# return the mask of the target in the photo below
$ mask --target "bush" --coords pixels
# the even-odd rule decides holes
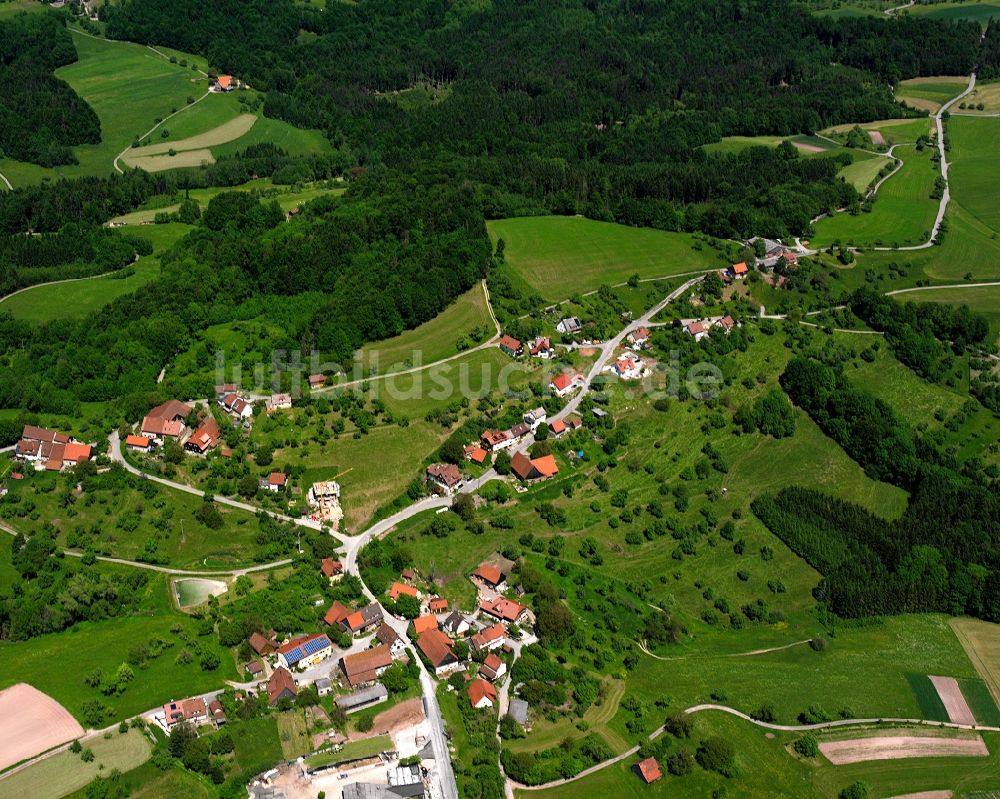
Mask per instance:
[[[819,753],[818,743],[815,736],[807,735],[793,742],[793,748],[796,753],[803,757],[810,758],[818,757]]]
[[[712,736],[701,742],[697,750],[695,758],[700,766],[706,770],[716,772],[728,777],[735,774],[735,749],[732,743],[726,739],[719,736]]]
[[[667,718],[664,727],[665,731],[678,738],[690,738],[694,728],[694,717],[685,713],[677,713]]]
[[[839,799],[869,799],[871,792],[869,787],[866,783],[858,781],[840,791],[839,795]]]
[[[823,652],[827,647],[827,643],[826,639],[820,636],[817,636],[810,640],[809,644],[812,649],[817,652]]]
[[[683,776],[689,774],[693,771],[694,761],[693,757],[686,751],[678,751],[666,758],[665,763],[667,769],[670,774],[677,776]]]

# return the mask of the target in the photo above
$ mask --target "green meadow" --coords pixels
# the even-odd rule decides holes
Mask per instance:
[[[148,617],[130,617],[90,623],[80,623],[66,631],[34,638],[26,642],[0,642],[0,659],[6,664],[0,679],[0,689],[21,682],[27,682],[56,699],[78,718],[82,718],[82,705],[89,700],[98,700],[108,707],[107,724],[138,714],[172,699],[215,689],[226,679],[235,679],[237,675],[231,656],[221,648],[214,636],[198,637],[196,622],[181,615],[160,612]],[[144,667],[134,669],[135,677],[121,696],[104,697],[97,689],[88,687],[83,680],[93,671],[100,668],[105,674],[113,674],[133,647],[158,638],[167,641],[171,646]],[[195,647],[217,653],[223,662],[218,670],[206,672],[201,669],[196,655],[191,663],[179,664],[175,661],[182,650],[195,651]],[[158,577],[151,580],[149,590],[166,591],[165,578]],[[69,663],[86,664],[86,669],[67,669]]]
[[[600,285],[626,282],[634,273],[643,278],[665,277],[690,272],[702,272],[728,265],[725,256],[690,234],[669,232],[646,228],[635,228],[577,217],[543,216],[490,221],[487,226],[494,243],[501,238],[505,241],[505,259],[510,268],[546,300],[556,301],[564,299],[571,293],[597,289]]]
[[[862,212],[854,216],[846,211],[823,219],[815,224],[816,234],[809,240],[812,247],[824,248],[836,242],[861,246],[902,246],[919,244],[926,240],[932,228],[939,202],[930,196],[938,173],[931,160],[931,147],[918,152],[914,146],[902,145],[894,151],[904,162],[902,168],[881,186],[871,212]]]
[[[963,76],[941,76],[933,77],[914,78],[900,82],[896,90],[896,98],[914,108],[935,112],[948,101],[962,92],[967,86],[968,78]]]
[[[967,20],[978,22],[985,28],[991,19],[1000,18],[1000,4],[993,2],[977,2],[973,0],[970,2],[939,2],[916,5],[905,12],[910,15],[931,19],[952,21]]]

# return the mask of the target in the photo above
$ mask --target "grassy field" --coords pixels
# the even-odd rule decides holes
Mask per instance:
[[[917,699],[920,710],[919,718],[945,722],[950,720],[943,702],[928,675],[907,673],[906,678]]]
[[[241,772],[248,775],[259,773],[272,767],[282,759],[282,749],[277,720],[273,715],[241,722],[230,730],[235,744],[235,760]]]
[[[1000,231],[1000,210],[991,199],[1000,171],[1000,125],[997,121],[964,117],[957,117],[949,121],[948,130],[952,145],[950,157],[950,176],[954,198],[978,220],[994,231]]]
[[[421,364],[429,364],[458,353],[457,341],[477,327],[485,327],[493,337],[494,328],[483,285],[477,285],[459,298],[433,319],[413,329],[386,340],[367,345],[355,353],[355,361],[361,361],[363,374],[370,374],[374,371],[383,374]]]
[[[965,679],[959,682],[961,691],[973,713],[976,720],[980,725],[991,726],[1000,726],[1000,710],[984,680],[978,679]]]
[[[286,123],[267,119],[238,102],[239,95],[254,98],[253,93],[210,94],[202,99],[208,88],[207,77],[190,66],[205,70],[204,59],[158,47],[162,55],[138,44],[98,39],[74,29],[74,40],[80,60],[57,71],[57,76],[69,83],[97,114],[101,122],[102,143],[73,148],[79,164],[49,168],[0,158],[0,171],[16,186],[37,183],[47,178],[105,175],[113,171],[113,160],[130,146],[137,137],[145,137],[160,119],[167,120],[148,137],[149,148],[125,153],[127,162],[151,171],[197,165],[261,142],[273,142],[294,155],[329,151],[329,142],[320,131],[298,129]],[[188,61],[188,68],[168,62],[169,55]],[[167,152],[172,147],[178,155],[156,155],[155,151]]]
[[[953,618],[950,624],[980,676],[988,687],[996,703],[1000,706],[1000,625],[969,618]]]
[[[977,81],[976,86],[970,94],[965,97],[958,107],[953,107],[955,113],[964,114],[982,114],[987,115],[996,114],[1000,109],[1000,81],[985,81],[981,82]],[[976,108],[980,103],[984,104],[982,109]],[[961,105],[965,105],[967,107],[962,110]],[[1000,13],[1000,6],[996,10]]]
[[[44,10],[48,7],[37,0],[0,0],[0,20],[24,12],[35,12]]]
[[[905,14],[932,19],[953,21],[960,20],[971,20],[979,23],[985,28],[990,19],[1000,17],[1000,4],[993,2],[980,2],[967,0],[963,2],[937,2],[929,4],[919,4],[906,10]]]
[[[844,180],[854,186],[858,191],[863,193],[878,176],[879,172],[887,163],[887,159],[876,157],[860,159],[845,167],[838,173]]]
[[[963,76],[939,76],[914,78],[901,81],[896,89],[896,98],[914,108],[935,112],[949,100],[959,94],[967,87],[968,78]]]
[[[543,791],[516,791],[517,799],[575,799],[580,796],[603,796],[627,799],[646,797],[676,797],[692,799],[712,796],[714,791],[726,791],[715,795],[755,799],[790,798],[799,799],[836,799],[839,791],[858,779],[870,784],[874,797],[889,797],[917,791],[934,789],[983,790],[1000,787],[997,775],[1000,764],[1000,736],[992,734],[983,735],[991,754],[989,758],[929,758],[879,761],[834,767],[824,759],[806,760],[792,754],[790,746],[800,735],[793,733],[769,733],[748,723],[717,712],[707,712],[696,715],[695,732],[692,741],[670,741],[668,752],[686,750],[692,753],[700,740],[711,735],[718,735],[732,742],[736,750],[736,777],[728,779],[696,766],[691,774],[683,777],[666,776],[652,785],[645,785],[633,769],[639,758],[632,757],[581,780]]]
[[[284,759],[290,761],[294,760],[299,756],[312,751],[311,737],[308,733],[304,709],[295,708],[277,715],[277,726],[279,738]]]
[[[125,278],[107,277],[81,279],[33,288],[27,291],[0,299],[0,312],[9,312],[16,318],[35,323],[43,323],[59,319],[72,319],[83,318],[117,298],[133,292],[155,279],[160,273],[160,262],[157,256],[144,256],[134,266],[135,273]]]
[[[6,665],[0,677],[0,689],[19,682],[27,682],[56,699],[79,719],[83,702],[93,698],[103,702],[110,710],[107,723],[137,714],[177,697],[184,697],[219,687],[224,679],[234,679],[237,675],[231,657],[220,648],[214,637],[198,638],[194,621],[179,614],[161,614],[148,617],[130,617],[92,623],[81,623],[62,633],[46,635],[23,642],[0,644],[0,658]],[[155,638],[172,642],[172,646],[142,669],[135,669],[135,678],[121,697],[106,697],[84,684],[84,678],[96,668],[112,675],[131,648]],[[186,648],[193,652],[195,642],[204,650],[216,651],[222,659],[222,668],[212,672],[201,671],[196,657],[193,663],[181,665],[175,662],[178,653]],[[154,579],[147,590],[165,590],[165,583]],[[87,665],[74,671],[66,669],[69,662]],[[179,625],[179,633],[170,632],[173,625]]]
[[[172,63],[145,47],[130,43],[99,40],[75,31],[74,40],[79,56],[77,63],[58,69],[56,75],[69,83],[94,110],[101,121],[102,141],[96,145],[85,145],[74,148],[79,164],[48,169],[6,160],[0,161],[0,169],[15,186],[37,182],[46,176],[71,177],[85,175],[105,175],[112,171],[112,161],[135,137],[148,131],[158,118],[166,117],[174,108],[184,108],[188,96],[200,97],[206,90],[209,82],[199,73]]]
[[[124,777],[131,788],[130,799],[175,799],[180,796],[186,799],[214,799],[216,793],[207,779],[179,766],[174,767],[166,771],[162,771],[150,763],[132,771]]]
[[[506,260],[510,267],[547,300],[562,300],[572,293],[597,289],[600,285],[622,283],[635,273],[644,278],[662,277],[689,272],[704,271],[726,265],[724,257],[688,234],[672,233],[645,228],[634,228],[576,217],[547,216],[498,220],[487,223],[492,240],[505,239]]]
[[[114,731],[106,737],[98,736],[84,742],[84,746],[93,752],[94,760],[88,763],[81,760],[80,755],[65,751],[40,761],[17,773],[0,781],[0,799],[22,799],[27,796],[36,799],[59,799],[83,787],[98,775],[105,776],[113,770],[124,772],[138,767],[149,759],[151,752],[151,742],[141,730],[130,729],[124,735]]]
[[[845,212],[816,222],[816,235],[810,240],[811,246],[822,248],[836,242],[866,246],[876,245],[885,246],[918,244],[926,240],[934,221],[939,201],[930,198],[938,173],[931,162],[931,147],[918,152],[914,146],[902,145],[894,151],[904,162],[903,167],[880,188],[872,211],[855,216]]]

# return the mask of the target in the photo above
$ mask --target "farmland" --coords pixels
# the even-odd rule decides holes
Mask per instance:
[[[890,246],[919,244],[927,239],[938,209],[938,201],[931,197],[937,172],[931,159],[932,150],[928,147],[919,152],[914,146],[903,145],[896,147],[895,154],[904,161],[903,167],[881,187],[871,212],[854,214],[841,212],[816,223],[816,234],[811,240],[811,246],[825,247],[835,242],[865,246],[878,245]]]
[[[917,78],[901,81],[897,89],[896,95],[897,99],[914,108],[934,113],[949,100],[962,92],[966,87],[968,79],[962,76],[939,76],[931,78]]]
[[[662,277],[719,268],[729,263],[724,255],[688,234],[673,233],[643,228],[634,228],[575,217],[548,216],[498,220],[487,224],[493,243],[502,238],[505,243],[506,260],[511,269],[547,301],[563,300],[570,292],[594,290],[603,284],[618,284],[637,274],[642,278]]]
[[[965,0],[961,2],[937,2],[926,4],[919,4],[909,9],[904,13],[929,19],[954,21],[959,20],[971,20],[979,23],[985,28],[989,21],[994,18],[1000,17],[1000,4],[988,0],[984,2],[977,0]]]
[[[966,96],[963,100],[955,109],[955,115],[995,115],[1000,109],[1000,81],[977,81],[976,86],[970,94]],[[1000,17],[1000,5],[997,10]],[[980,103],[983,107],[979,108]]]
[[[40,761],[13,775],[0,780],[0,799],[17,799],[28,796],[38,799],[59,799],[83,787],[98,775],[105,775],[114,770],[122,772],[137,768],[149,759],[151,748],[149,740],[141,730],[130,729],[125,733],[113,732],[103,736],[96,736],[84,741],[85,747],[93,752],[95,758],[90,762],[83,762],[78,754],[65,751]]]

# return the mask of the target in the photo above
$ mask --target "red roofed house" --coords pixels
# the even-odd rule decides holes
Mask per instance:
[[[153,438],[160,444],[165,437],[179,438],[183,432],[186,417],[192,412],[192,407],[177,400],[170,400],[151,409],[143,419],[140,427],[142,434]]]
[[[383,619],[381,607],[376,603],[370,603],[359,610],[352,613],[341,623],[341,628],[355,636],[361,635],[370,629],[382,623]]]
[[[480,676],[493,682],[495,682],[501,678],[506,674],[507,670],[506,664],[496,654],[491,652],[485,659],[478,672]]]
[[[488,454],[482,447],[475,443],[467,445],[464,449],[465,458],[477,464],[481,464],[485,462]]]
[[[629,334],[627,339],[630,344],[639,348],[645,347],[648,342],[650,335],[649,329],[645,327],[640,327]]]
[[[215,86],[218,91],[229,92],[233,90],[233,78],[229,75],[218,75]]]
[[[277,645],[274,641],[267,638],[259,632],[255,632],[250,635],[249,642],[250,646],[260,655],[267,655],[272,653],[277,649]]]
[[[499,648],[504,644],[506,637],[506,632],[502,623],[498,623],[486,628],[472,636],[471,641],[471,646],[474,651],[492,651]]]
[[[199,697],[176,702],[167,703],[163,707],[166,725],[170,727],[183,721],[195,724],[208,720],[208,709],[204,698]]]
[[[153,443],[152,439],[141,435],[133,435],[131,434],[126,436],[125,443],[127,449],[138,451],[149,451]]]
[[[267,478],[262,478],[261,483],[261,487],[273,492],[277,492],[285,487],[287,483],[287,475],[282,472],[271,472]]]
[[[416,617],[412,622],[414,631],[417,636],[429,631],[438,629],[438,623],[436,617],[431,614]]]
[[[392,655],[389,646],[383,644],[368,650],[342,657],[340,664],[342,670],[349,685],[354,688],[373,682],[392,664]]]
[[[463,479],[462,474],[456,465],[435,463],[427,467],[426,474],[426,482],[436,493],[450,494],[462,486]]]
[[[505,353],[512,357],[519,357],[523,355],[524,349],[521,341],[508,335],[504,335],[500,340],[499,347]]]
[[[221,436],[221,432],[218,424],[213,416],[209,415],[189,437],[184,443],[185,449],[199,454],[203,454],[217,446]]]
[[[449,603],[447,599],[440,597],[436,597],[429,599],[428,608],[431,613],[441,613],[446,612],[449,608]]]
[[[686,325],[684,329],[686,333],[694,338],[697,343],[708,336],[708,331],[701,321],[696,320]]]
[[[249,402],[240,397],[234,392],[223,395],[218,401],[218,404],[225,410],[237,419],[245,419],[250,418],[253,414],[253,407]]]
[[[563,373],[558,375],[550,382],[549,386],[557,396],[562,397],[583,386],[585,378],[578,373]]]
[[[739,280],[743,279],[747,276],[749,269],[746,262],[740,262],[732,265],[730,269],[730,272],[733,278]]]
[[[563,420],[555,420],[549,423],[549,433],[556,436],[562,435],[566,431],[567,425]]]
[[[511,465],[512,472],[523,482],[530,482],[548,479],[558,474],[558,467],[554,458],[551,454],[531,459],[521,451],[512,456]]]
[[[324,616],[323,622],[329,626],[338,626],[348,618],[352,614],[352,610],[338,601],[334,601]]]
[[[469,682],[467,689],[471,706],[476,709],[492,708],[497,698],[496,690],[492,684],[480,678],[475,678]]]
[[[325,385],[327,378],[323,373],[310,374],[307,379],[311,390],[314,390],[322,387]]]
[[[277,657],[279,664],[289,669],[296,667],[301,668],[308,668],[317,665],[332,654],[332,642],[324,633],[315,633],[294,638],[277,649]]]
[[[537,357],[545,359],[551,358],[554,354],[549,337],[541,337],[529,343],[529,352],[532,357]]]
[[[494,430],[487,430],[481,436],[481,441],[484,448],[488,451],[499,451],[515,445],[518,441],[508,431]]]
[[[736,324],[734,320],[731,316],[727,315],[716,321],[716,326],[720,327],[724,331],[727,336]]]
[[[514,623],[518,622],[524,618],[528,612],[528,608],[516,602],[501,596],[491,600],[480,601],[480,610],[485,613],[503,621],[510,623]]]
[[[419,599],[420,593],[415,587],[398,582],[394,582],[388,592],[389,597],[394,601],[398,600],[400,596],[406,595]]]
[[[343,564],[339,560],[335,560],[331,558],[323,558],[321,562],[321,571],[328,579],[330,583],[338,582],[342,579],[344,572]]]
[[[14,457],[23,462],[33,463],[36,470],[58,471],[66,467],[73,466],[89,460],[92,454],[91,446],[80,442],[56,431],[27,424],[23,429],[21,438],[14,447]]]
[[[437,628],[423,633],[417,638],[417,646],[427,659],[438,677],[458,667],[459,661],[452,648],[451,638]]]
[[[279,666],[273,672],[267,683],[266,688],[270,705],[276,705],[282,698],[294,699],[297,694],[297,688],[293,677],[290,671],[283,667]]]
[[[649,757],[639,762],[636,767],[639,774],[646,783],[650,784],[662,778],[662,773],[658,762],[654,757]]]
[[[621,355],[612,367],[616,375],[622,379],[639,379],[642,375],[642,361],[633,354],[626,352]]]
[[[505,576],[495,565],[483,562],[473,573],[473,576],[479,579],[489,587],[497,591],[503,591],[506,586],[505,580]]]

